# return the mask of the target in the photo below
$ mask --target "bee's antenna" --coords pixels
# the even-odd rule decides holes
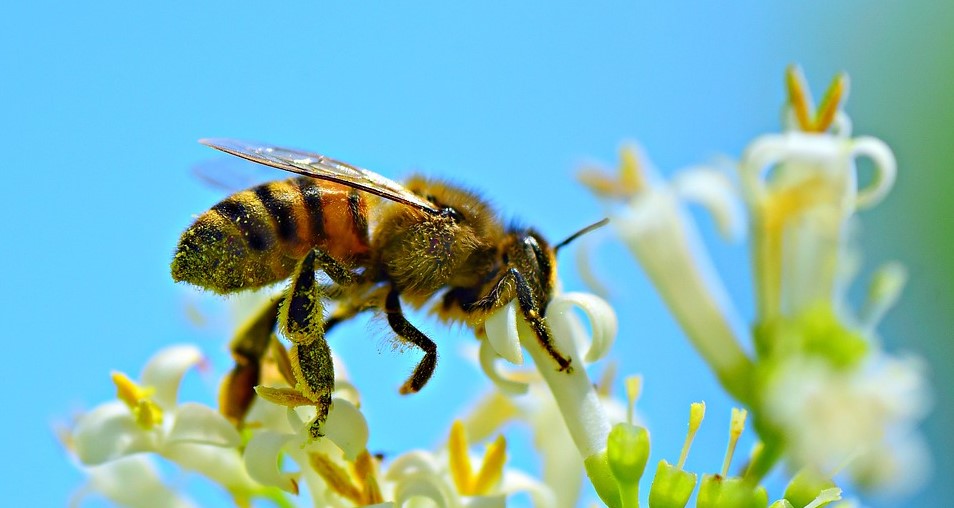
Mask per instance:
[[[601,227],[609,223],[609,218],[605,218],[586,227],[574,233],[564,240],[555,245],[553,249],[555,253],[561,248],[583,235]]]

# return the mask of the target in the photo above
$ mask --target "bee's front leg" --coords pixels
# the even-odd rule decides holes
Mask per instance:
[[[540,343],[552,358],[557,362],[560,371],[572,372],[571,358],[565,356],[557,350],[544,316],[544,311],[538,299],[534,297],[533,291],[526,279],[516,268],[510,268],[494,288],[494,292],[499,294],[498,288],[508,279],[515,283],[518,304],[524,317],[537,337]]]
[[[409,322],[403,314],[400,303],[398,290],[392,287],[386,297],[385,306],[388,322],[392,329],[401,339],[418,347],[424,352],[424,356],[410,376],[400,388],[400,394],[415,393],[421,389],[432,376],[436,366],[437,360],[436,344]]]

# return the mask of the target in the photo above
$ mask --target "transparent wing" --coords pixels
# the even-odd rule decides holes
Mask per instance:
[[[215,189],[229,193],[233,193],[248,189],[257,185],[276,180],[276,174],[272,168],[243,159],[223,155],[198,162],[190,168],[192,176],[209,188]]]
[[[387,199],[434,213],[440,212],[431,203],[411,192],[401,185],[376,173],[318,154],[292,149],[278,147],[266,144],[229,139],[199,139],[200,143],[230,154],[255,162],[294,173],[319,179],[333,181],[380,196]]]

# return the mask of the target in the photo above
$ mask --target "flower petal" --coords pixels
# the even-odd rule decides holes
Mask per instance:
[[[326,437],[336,444],[342,451],[346,460],[354,461],[360,453],[366,449],[369,435],[368,425],[364,417],[358,408],[349,401],[342,398],[334,397],[328,417],[323,427]]]
[[[522,472],[511,470],[504,473],[503,484],[501,490],[510,494],[521,492],[525,492],[529,494],[535,508],[552,508],[557,506],[557,499],[554,492],[546,485]],[[579,489],[580,481],[575,481],[576,490],[572,492],[570,499],[577,499]],[[579,471],[582,476],[582,463],[573,469]],[[574,457],[573,462],[579,463],[578,458]]]
[[[178,495],[162,482],[154,465],[145,455],[127,457],[89,469],[89,490],[102,495],[111,501],[121,506],[136,508],[151,508],[159,506],[174,508],[185,508],[194,506],[190,501]]]
[[[176,406],[178,388],[182,377],[188,369],[200,363],[203,357],[200,350],[196,346],[190,345],[175,345],[163,349],[156,353],[147,363],[143,369],[141,376],[141,383],[145,386],[151,387],[155,390],[153,398],[162,408],[169,410]]]
[[[594,295],[585,293],[565,293],[555,297],[550,303],[547,310],[548,322],[554,330],[554,335],[561,335],[557,330],[567,326],[567,318],[572,315],[570,309],[575,305],[587,315],[592,331],[591,342],[583,360],[587,362],[593,362],[602,358],[607,354],[615,339],[618,328],[618,322],[614,311],[606,301]],[[566,330],[568,334],[573,332]]]
[[[113,401],[99,406],[79,418],[73,431],[72,439],[77,456],[82,463],[89,465],[96,465],[138,452],[157,450],[157,435],[138,426],[128,408],[121,401]]]
[[[720,234],[727,240],[737,240],[743,237],[744,231],[744,216],[740,201],[733,184],[725,174],[713,168],[699,167],[684,170],[675,176],[672,183],[676,193],[684,200],[697,203],[705,207],[715,220]]]
[[[498,355],[516,365],[521,365],[523,361],[522,352],[517,331],[517,303],[515,299],[502,308],[490,314],[485,321],[486,336]]]
[[[520,395],[526,393],[528,389],[528,384],[506,376],[498,369],[496,360],[500,358],[487,338],[480,341],[479,358],[481,368],[488,377],[500,391],[509,395]]]
[[[286,444],[295,439],[296,435],[279,433],[265,430],[254,434],[247,444],[243,458],[249,476],[256,481],[265,485],[274,486],[291,493],[298,494],[297,476],[301,473],[282,472],[279,467],[281,450]]]
[[[415,474],[404,478],[396,484],[394,491],[394,499],[398,506],[402,506],[413,498],[429,498],[437,508],[449,508],[455,506],[453,502],[455,495],[450,486],[439,476],[432,474]]]
[[[185,442],[177,442],[163,448],[162,455],[185,469],[197,472],[209,479],[225,487],[233,494],[247,494],[262,487],[249,476],[242,458],[238,449],[229,447],[212,446]]]
[[[165,440],[169,444],[186,442],[224,447],[237,447],[241,442],[241,437],[235,427],[218,412],[199,403],[190,402],[183,404],[176,408],[175,416],[173,425]]]

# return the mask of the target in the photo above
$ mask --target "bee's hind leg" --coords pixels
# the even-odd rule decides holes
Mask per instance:
[[[415,368],[412,374],[399,389],[401,394],[415,393],[423,387],[431,377],[435,369],[437,361],[437,355],[436,344],[411,324],[405,317],[402,311],[397,289],[392,287],[386,296],[385,307],[388,322],[392,329],[401,339],[418,347],[424,352],[424,357]]]
[[[291,367],[297,384],[296,389],[316,406],[316,417],[309,430],[313,439],[322,436],[321,427],[327,418],[330,409],[334,387],[334,368],[330,349],[325,338],[323,322],[324,309],[322,301],[322,291],[316,280],[315,271],[320,268],[318,250],[313,250],[301,260],[292,277],[290,285],[278,313],[278,324],[282,332],[293,344],[289,351]]]
[[[265,355],[278,319],[278,308],[282,298],[274,298],[265,303],[258,312],[237,331],[229,346],[235,365],[222,382],[219,393],[219,411],[228,419],[237,425],[241,425],[255,397],[254,387],[260,383],[261,361]]]

